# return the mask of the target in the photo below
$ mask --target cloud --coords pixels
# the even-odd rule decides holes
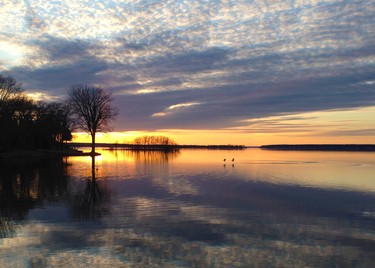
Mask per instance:
[[[370,129],[365,129],[347,130],[341,130],[325,132],[324,135],[331,136],[374,136],[375,134],[375,128],[368,128]]]
[[[63,3],[37,0],[27,4],[4,4],[0,9],[0,37],[7,40],[9,47],[18,47],[17,64],[9,64],[0,48],[0,62],[7,63],[2,69],[24,83],[26,89],[62,97],[69,85],[78,83],[99,84],[113,91],[120,113],[116,126],[117,130],[129,129],[150,130],[172,128],[196,129],[201,128],[212,129],[242,126],[244,120],[248,119],[316,111],[373,106],[375,102],[375,93],[373,85],[375,66],[374,29],[375,17],[373,1],[354,0],[349,2],[334,0],[302,1],[221,1],[90,1],[80,2],[69,0]],[[185,103],[205,103],[172,112],[167,107]],[[15,22],[9,25],[8,20]]]
[[[191,108],[194,106],[202,104],[198,102],[191,102],[189,103],[183,103],[172,105],[166,108],[165,109],[163,112],[154,113],[151,117],[161,117],[166,116],[171,114],[182,110],[186,110],[187,108]]]
[[[65,90],[73,84],[81,83],[86,84],[100,84],[101,80],[96,74],[107,69],[107,64],[99,61],[96,58],[89,55],[83,55],[75,59],[73,55],[69,54],[63,55],[58,52],[54,54],[46,54],[47,60],[50,64],[45,64],[39,68],[25,67],[15,67],[8,73],[13,73],[17,80],[24,81],[24,86],[30,90],[38,90],[45,93],[50,93],[54,95],[65,95]],[[45,52],[48,53],[48,49],[52,49],[48,47]],[[69,50],[69,45],[67,47]]]

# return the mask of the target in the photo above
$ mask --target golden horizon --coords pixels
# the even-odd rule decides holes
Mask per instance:
[[[157,136],[165,136],[174,140],[177,144],[184,145],[234,145],[257,146],[268,144],[375,144],[375,127],[373,121],[373,116],[375,113],[375,106],[352,110],[346,110],[302,113],[298,114],[273,116],[241,121],[242,125],[238,127],[214,130],[200,129],[202,130],[190,129],[165,129],[154,131],[116,131],[105,133],[97,133],[96,142],[101,143],[130,143],[137,137],[146,135]],[[88,134],[81,132],[73,133],[73,142],[91,142],[91,138]]]

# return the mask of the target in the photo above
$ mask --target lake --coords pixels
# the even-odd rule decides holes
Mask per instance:
[[[375,263],[375,153],[351,152],[272,151],[253,148],[242,150],[194,150],[184,149],[170,153],[150,151],[101,150],[102,155],[95,158],[94,164],[90,157],[68,157],[60,161],[49,161],[36,165],[8,165],[0,168],[0,267],[236,267],[372,267]]]

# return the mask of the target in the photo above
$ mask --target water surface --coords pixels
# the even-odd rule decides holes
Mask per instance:
[[[96,157],[94,167],[90,157],[69,157],[59,162],[51,162],[36,166],[2,166],[0,173],[0,267],[43,267],[47,266],[98,267],[108,266],[125,267],[244,267],[258,266],[299,267],[305,266],[314,267],[348,266],[368,267],[375,262],[375,153],[272,151],[253,149],[237,151],[207,150],[181,150],[173,153],[103,150],[101,157]]]

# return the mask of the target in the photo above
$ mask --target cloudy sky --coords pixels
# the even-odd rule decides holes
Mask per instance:
[[[119,115],[113,125],[120,141],[129,133],[163,133],[172,136],[180,143],[238,143],[252,145],[271,143],[338,143],[375,143],[375,6],[375,0],[234,0],[81,0],[0,0],[0,74],[12,76],[23,83],[25,90],[35,97],[46,100],[63,100],[67,90],[73,84],[88,84],[99,85],[113,92]]]

